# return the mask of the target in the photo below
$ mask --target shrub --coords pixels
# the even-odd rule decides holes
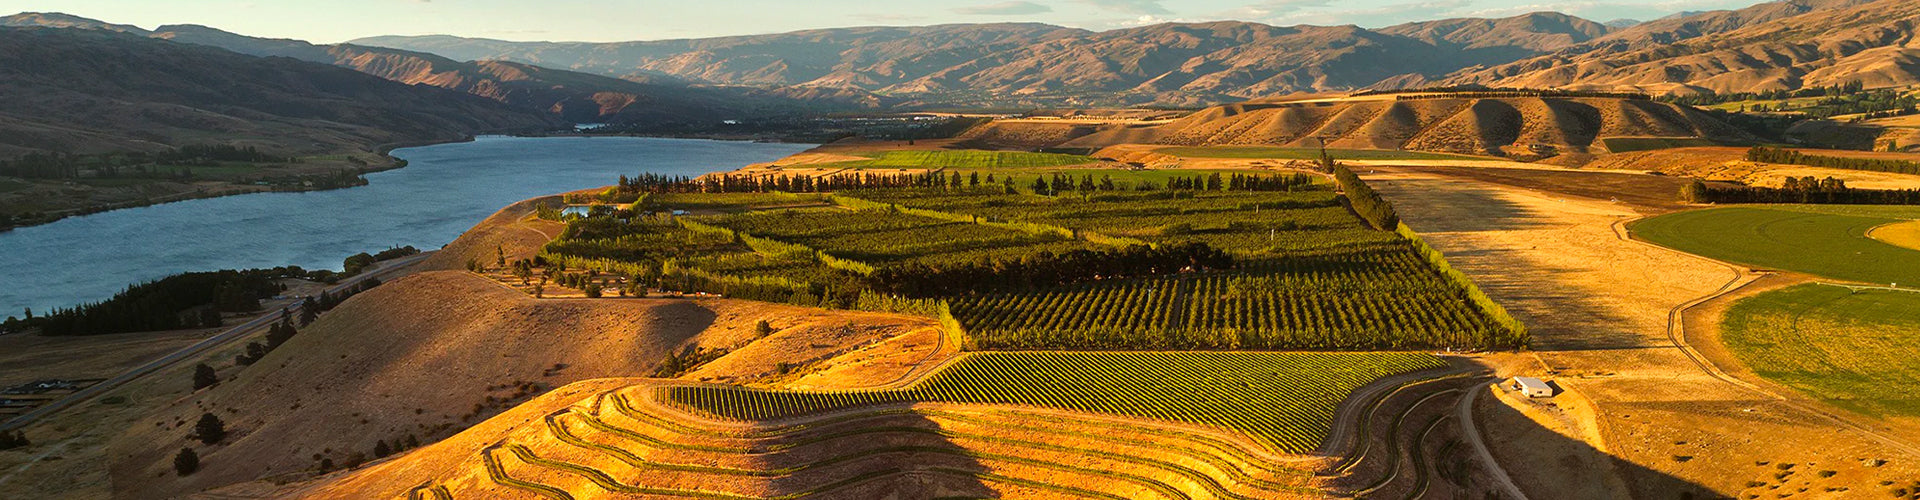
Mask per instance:
[[[199,468],[199,460],[197,454],[190,448],[182,448],[174,458],[174,465],[177,475],[184,477],[195,473]]]
[[[14,431],[10,433],[6,432],[0,432],[0,450],[4,450],[24,447],[31,444],[22,431]]]

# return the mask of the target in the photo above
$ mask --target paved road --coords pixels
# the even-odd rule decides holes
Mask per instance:
[[[203,353],[271,325],[281,317],[277,314],[267,313],[247,322],[122,373],[118,375],[48,403],[0,424],[0,431],[8,431],[26,426],[41,418],[49,416],[67,408],[86,401],[180,361]],[[351,278],[327,290],[331,293],[340,291],[370,278],[383,278],[399,273],[434,253],[430,251],[379,263],[376,269]],[[291,313],[298,313],[302,305],[298,301],[285,309]]]

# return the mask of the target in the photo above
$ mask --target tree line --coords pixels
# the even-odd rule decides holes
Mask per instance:
[[[182,273],[130,286],[109,299],[68,308],[56,309],[37,316],[27,308],[24,319],[10,316],[0,324],[0,333],[39,328],[43,336],[87,335],[194,328],[210,328],[223,326],[222,313],[243,313],[259,311],[261,301],[285,290],[276,280],[291,278],[332,284],[342,278],[356,275],[371,263],[420,253],[416,248],[405,246],[387,249],[372,255],[362,253],[345,259],[345,273],[326,270],[307,270],[295,265],[265,269],[233,270]],[[369,286],[364,283],[340,294],[322,293],[318,300],[322,310],[329,309],[347,296]]]
[[[1804,154],[1799,151],[1761,146],[1754,146],[1747,151],[1746,159],[1754,162],[1801,165],[1831,168],[1909,174],[1920,174],[1920,162],[1913,161],[1867,158],[1853,158]]]
[[[1397,214],[1391,203],[1383,198],[1348,168],[1334,163],[1330,157],[1322,157],[1321,165],[1332,173],[1336,182],[1344,193],[1355,213],[1374,227],[1381,230],[1394,230],[1400,224]]]
[[[728,174],[710,175],[699,178],[646,174],[631,177],[622,175],[614,189],[624,192],[663,193],[748,193],[773,192],[809,193],[881,188],[959,188],[998,184],[1013,193],[1015,183],[1012,176],[998,177],[993,173],[936,172],[902,174],[850,173],[829,176]],[[1212,175],[1170,178],[1165,186],[1169,189],[1251,191],[1295,191],[1312,186],[1312,176],[1295,173]],[[1076,177],[1066,173],[1036,177],[1028,187],[1036,194],[1051,195],[1074,191],[1086,192],[1123,190],[1123,186],[1108,175],[1097,177],[1087,174]],[[1131,187],[1148,190],[1156,188],[1144,181]]]
[[[1851,81],[1846,84],[1755,92],[1709,93],[1690,95],[1669,95],[1658,98],[1663,102],[1691,106],[1701,106],[1731,102],[1762,100],[1782,100],[1800,98],[1847,95],[1863,91],[1865,85],[1859,81]]]
[[[1355,96],[1376,95],[1395,95],[1397,100],[1435,99],[1446,98],[1488,98],[1543,97],[1576,98],[1581,97],[1635,99],[1645,100],[1651,98],[1648,94],[1635,92],[1616,92],[1490,87],[1474,85],[1442,86],[1407,89],[1379,90],[1368,90],[1354,93]],[[1438,95],[1404,95],[1406,94],[1440,94]]]
[[[274,280],[287,276],[273,270],[221,271],[185,273],[130,286],[107,300],[53,311],[37,317],[28,309],[26,320],[11,324],[8,330],[38,327],[44,336],[87,335],[219,326],[219,312],[250,312],[260,310],[259,301],[285,289]]]
[[[1781,188],[1747,186],[1731,187],[1714,187],[1697,180],[1683,187],[1680,194],[1681,200],[1693,203],[1778,203],[1825,204],[1920,205],[1920,189],[1892,190],[1876,190],[1848,188],[1842,180],[1831,177],[1818,179],[1809,176],[1801,178],[1787,178]]]
[[[1048,287],[1095,280],[1176,273],[1185,270],[1231,269],[1235,263],[1229,254],[1198,241],[1159,246],[1133,245],[1124,248],[1095,250],[1082,249],[1056,254],[1045,252],[1016,259],[998,259],[982,262],[948,263],[905,263],[877,269],[869,278],[873,289],[914,298],[949,296],[984,290]]]

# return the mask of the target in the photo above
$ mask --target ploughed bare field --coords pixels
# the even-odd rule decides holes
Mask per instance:
[[[1397,206],[1405,221],[1533,329],[1534,352],[1497,358],[1505,375],[1544,375],[1566,391],[1549,401],[1529,401],[1504,395],[1480,401],[1478,416],[1497,457],[1533,498],[1669,498],[1686,491],[1741,497],[1803,491],[1823,495],[1881,495],[1882,481],[1899,481],[1920,472],[1920,456],[1885,433],[1867,434],[1774,395],[1716,376],[1717,370],[1696,362],[1668,332],[1669,315],[1678,308],[1752,279],[1743,270],[1625,239],[1615,226],[1637,216],[1676,208],[1653,195],[1667,190],[1676,179],[1623,174],[1510,170],[1380,167],[1365,177]],[[1568,439],[1519,435],[1553,432]]]

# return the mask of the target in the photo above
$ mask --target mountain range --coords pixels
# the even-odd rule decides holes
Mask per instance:
[[[439,35],[366,37],[349,43],[439,54],[453,59],[511,61],[627,79],[670,77],[707,85],[792,86],[871,92],[917,106],[1022,105],[1202,105],[1300,92],[1452,85],[1512,86],[1669,92],[1722,92],[1800,88],[1859,80],[1871,87],[1908,85],[1920,81],[1913,27],[1920,22],[1920,4],[1907,0],[1785,0],[1731,10],[1686,13],[1643,23],[1604,24],[1547,11],[1497,19],[1467,18],[1417,22],[1373,29],[1350,26],[1273,26],[1247,22],[1173,23],[1098,32],[1040,24],[982,24],[824,29],[765,35],[634,42],[518,42]]]
[[[0,101],[0,159],[37,151],[88,153],[160,150],[194,144],[217,143],[254,146],[280,154],[315,154],[374,149],[380,145],[455,140],[483,131],[540,130],[563,124],[555,117],[444,89],[402,84],[350,70],[284,58],[259,58],[211,47],[162,41],[131,33],[90,29],[0,28]]]
[[[1171,23],[1101,32],[1033,23],[838,28],[763,35],[633,42],[518,42],[439,35],[371,37],[333,45],[246,36],[192,24],[149,29],[54,13],[26,13],[0,18],[0,26],[40,28],[7,30],[6,39],[22,45],[2,72],[9,96],[40,96],[0,103],[0,112],[21,118],[0,126],[12,154],[28,149],[73,151],[154,147],[204,129],[235,130],[333,130],[340,127],[289,126],[324,111],[366,121],[374,128],[301,139],[293,150],[447,137],[474,130],[587,122],[624,123],[669,130],[712,125],[722,120],[876,109],[1147,105],[1197,107],[1303,92],[1455,86],[1551,88],[1684,93],[1777,90],[1860,82],[1871,88],[1920,83],[1920,43],[1914,40],[1920,5],[1910,0],[1785,0],[1733,10],[1686,13],[1641,23],[1597,22],[1548,11],[1495,19],[1443,19],[1369,29],[1352,26],[1275,26],[1246,22]],[[279,102],[224,102],[200,80],[220,78],[235,86],[272,87],[274,97],[292,101],[335,100],[357,110],[408,96],[434,106],[347,112]],[[377,77],[351,82],[379,95],[367,102],[339,95],[340,89],[303,81],[344,82],[344,73],[321,71],[326,65]],[[99,78],[117,71],[154,74],[155,85],[134,85],[124,78]],[[461,93],[505,104],[486,108]],[[233,119],[259,121],[249,126],[221,125]],[[272,111],[236,117],[237,108]],[[420,111],[405,120],[390,115],[408,109]]]

